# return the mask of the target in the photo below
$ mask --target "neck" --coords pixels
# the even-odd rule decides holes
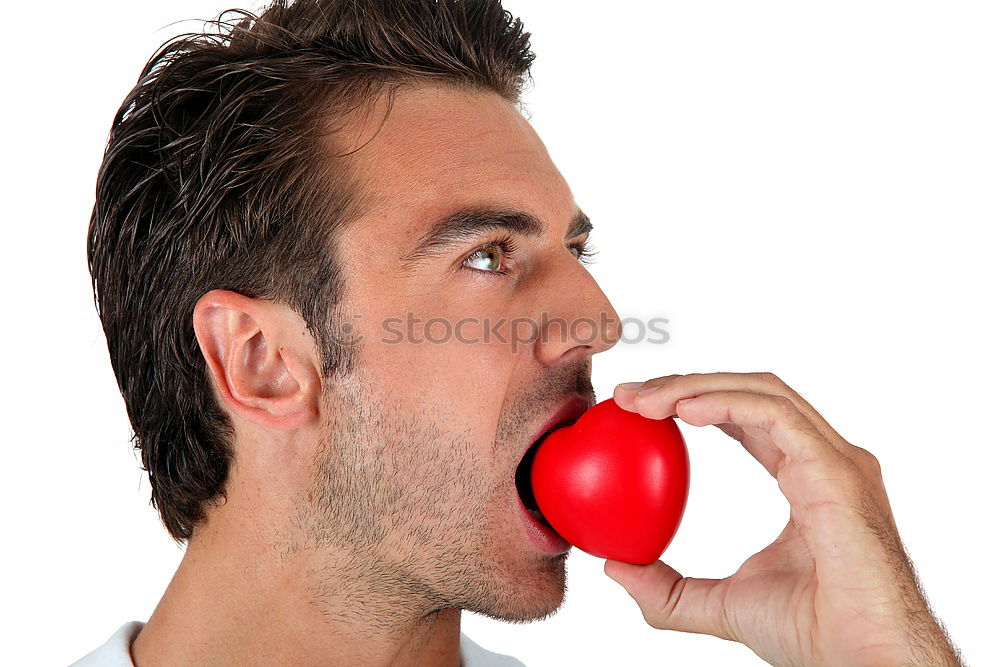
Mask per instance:
[[[266,539],[265,524],[243,519],[226,526],[225,515],[238,516],[239,509],[227,503],[189,541],[184,558],[156,609],[132,645],[132,659],[137,666],[205,664],[346,664],[368,667],[395,665],[406,667],[439,666],[460,667],[460,608],[437,608],[418,598],[421,592],[380,580],[378,563],[346,554],[331,561],[331,553],[295,546],[283,548],[284,540]]]

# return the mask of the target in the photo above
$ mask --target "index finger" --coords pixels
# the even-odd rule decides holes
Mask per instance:
[[[850,450],[849,443],[799,394],[777,376],[770,372],[752,373],[715,372],[664,376],[641,383],[630,383],[616,386],[614,393],[615,400],[624,410],[637,411],[650,418],[664,418],[676,413],[677,400],[713,391],[731,390],[736,391],[749,391],[784,397],[793,403],[800,413],[834,446],[842,450]],[[637,401],[639,391],[652,390],[647,392]]]
[[[740,441],[754,457],[775,477],[788,462],[824,461],[834,465],[841,461],[841,455],[787,397],[740,391],[717,391],[706,393],[679,403],[677,407],[677,418],[695,426],[731,424],[760,431],[766,438],[749,435]]]

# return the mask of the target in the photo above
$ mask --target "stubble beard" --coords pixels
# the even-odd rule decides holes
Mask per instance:
[[[320,609],[339,610],[328,615],[350,621],[353,613],[388,630],[447,609],[464,609],[504,622],[523,623],[546,619],[561,607],[566,591],[565,553],[557,555],[529,553],[519,515],[510,506],[514,480],[497,479],[468,462],[483,459],[468,425],[449,424],[447,405],[430,408],[417,415],[400,414],[371,393],[365,393],[356,378],[349,382],[337,381],[335,398],[325,400],[323,440],[314,458],[310,485],[296,518],[304,551],[311,554],[307,585],[312,603]],[[515,455],[513,438],[523,435],[533,402],[528,398],[503,412],[492,449],[498,467]]]

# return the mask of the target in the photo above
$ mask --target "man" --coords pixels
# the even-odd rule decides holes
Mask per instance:
[[[566,547],[537,531],[514,485],[517,463],[548,424],[577,416],[594,402],[590,358],[617,342],[619,317],[583,265],[590,223],[516,104],[533,57],[523,27],[494,1],[302,0],[219,25],[220,32],[180,37],[152,58],[116,116],[98,182],[87,247],[95,292],[114,367],[158,510],[171,536],[188,544],[182,563],[148,623],[129,623],[80,664],[170,664],[519,665],[519,661],[481,649],[459,631],[462,609],[518,624],[552,616],[564,600]],[[900,542],[874,457],[844,440],[797,394],[772,375],[712,373],[625,383],[614,394],[621,406],[658,420],[673,415],[691,424],[714,424],[736,439],[775,476],[791,507],[790,522],[776,542],[723,582],[684,578],[661,562],[643,567],[608,561],[605,572],[625,587],[653,627],[711,634],[744,643],[772,665],[958,664],[958,657],[925,602]],[[589,324],[586,337],[550,331],[568,322]]]

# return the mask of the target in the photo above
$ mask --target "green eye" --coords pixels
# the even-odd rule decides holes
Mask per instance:
[[[489,273],[505,273],[506,269],[503,264],[504,258],[514,254],[514,245],[512,239],[502,239],[483,246],[468,256],[463,263],[464,267]]]

